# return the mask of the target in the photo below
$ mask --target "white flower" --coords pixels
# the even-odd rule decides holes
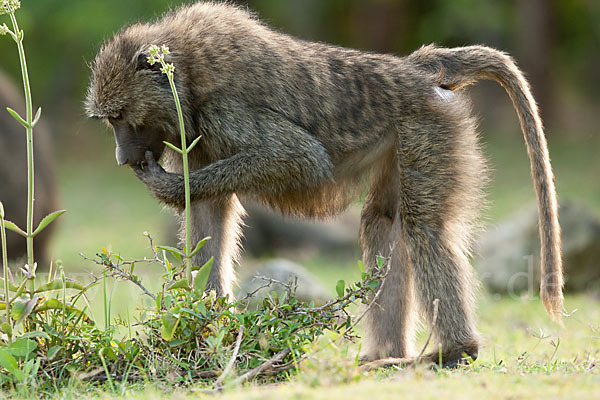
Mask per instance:
[[[163,64],[163,68],[161,68],[161,70],[164,74],[168,75],[172,75],[175,69],[175,67],[174,65],[170,63],[165,63],[167,64]]]
[[[172,63],[165,63],[165,55],[169,54],[170,52],[168,47],[163,45],[164,46],[159,47],[155,45],[151,45],[148,51],[150,55],[146,58],[151,66],[157,63],[162,65],[161,72],[165,74],[171,78],[173,75],[175,67]]]
[[[12,13],[18,9],[19,9],[21,5],[19,0],[0,0],[0,15]]]
[[[23,272],[23,273],[26,278],[29,279],[35,279],[36,275],[37,266],[37,262],[34,262],[32,267],[29,266],[29,264],[25,264],[25,266],[19,269]]]

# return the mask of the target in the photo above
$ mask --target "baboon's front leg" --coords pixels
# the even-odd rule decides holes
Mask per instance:
[[[244,210],[237,198],[234,194],[221,199],[217,199],[192,203],[191,224],[191,234],[192,248],[199,241],[208,236],[212,237],[193,258],[191,263],[195,266],[201,266],[213,256],[214,260],[208,282],[207,289],[214,289],[218,295],[228,295],[233,299],[232,284],[235,278],[234,264],[239,254],[239,240],[241,232],[240,225]],[[185,235],[184,219],[182,218],[181,236]]]

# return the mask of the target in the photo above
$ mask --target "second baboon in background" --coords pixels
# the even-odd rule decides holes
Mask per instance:
[[[159,200],[180,210],[185,200],[180,158],[163,144],[163,139],[178,143],[178,121],[168,81],[156,66],[147,62],[149,45],[169,46],[167,61],[175,65],[175,78],[190,139],[203,135],[191,157],[191,182],[193,206],[193,241],[209,235],[214,239],[193,260],[198,266],[213,254],[216,261],[208,281],[221,294],[230,294],[242,210],[237,196],[249,196],[289,214],[311,217],[326,217],[344,210],[366,179],[371,185],[362,214],[360,235],[365,265],[372,269],[377,255],[388,258],[390,269],[376,306],[368,312],[363,360],[391,357],[410,362],[413,352],[413,297],[428,321],[432,322],[435,299],[439,299],[439,311],[434,331],[440,347],[424,357],[431,362],[458,363],[465,354],[476,359],[480,340],[475,326],[474,300],[477,283],[469,263],[472,224],[478,212],[486,170],[480,151],[468,100],[459,89],[480,79],[494,79],[506,88],[518,113],[528,150],[539,207],[542,248],[542,298],[552,317],[559,319],[562,308],[562,271],[556,197],[546,144],[537,109],[525,79],[510,57],[494,49],[478,46],[450,49],[423,47],[405,58],[367,53],[322,44],[302,41],[270,29],[244,10],[225,4],[199,3],[169,14],[154,24],[137,24],[123,30],[103,46],[95,60],[86,106],[89,116],[105,120],[114,130],[119,164],[128,164]],[[155,162],[162,157],[165,169]]]

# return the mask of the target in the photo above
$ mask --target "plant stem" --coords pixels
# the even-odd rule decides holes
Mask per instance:
[[[8,269],[7,253],[6,242],[6,234],[4,220],[4,212],[3,207],[0,202],[0,207],[2,207],[2,215],[0,215],[0,230],[2,250],[3,273],[4,283],[4,296],[6,316],[6,323],[9,324],[9,332],[7,332],[8,342],[11,343],[12,341],[12,321],[10,315],[10,296],[8,284],[9,284]]]
[[[14,12],[10,12],[10,17],[13,27],[13,31],[17,38],[17,45],[19,56],[23,82],[26,107],[26,121],[28,125],[26,129],[27,151],[28,181],[27,214],[27,225],[26,229],[27,237],[27,257],[29,268],[33,271],[34,265],[33,240],[33,215],[34,193],[34,168],[33,145],[33,110],[30,85],[24,48],[23,43],[23,33],[19,28]],[[35,280],[33,277],[29,283],[30,292],[33,293],[35,288]]]
[[[110,326],[110,318],[108,308],[107,292],[106,281],[106,269],[104,269],[103,272],[103,294],[104,314],[105,326],[105,330],[108,330]]]
[[[185,251],[186,255],[185,260],[186,277],[191,284],[192,279],[191,272],[191,257],[190,255],[192,251],[191,246],[191,201],[189,175],[188,156],[188,151],[186,141],[185,126],[181,107],[176,87],[174,82],[174,78],[171,72],[168,76],[176,106],[179,120],[180,127],[181,145],[183,168],[185,192],[185,227],[186,231],[185,238]]]

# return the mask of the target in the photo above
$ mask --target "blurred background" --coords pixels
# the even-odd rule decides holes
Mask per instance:
[[[444,46],[485,44],[513,54],[530,81],[546,126],[560,200],[574,217],[567,230],[575,232],[576,263],[594,271],[584,276],[582,290],[597,288],[600,237],[597,216],[600,211],[600,22],[600,2],[593,0],[510,0],[506,1],[446,0],[257,0],[236,2],[254,9],[263,20],[278,30],[305,39],[372,51],[404,55],[429,42]],[[131,258],[149,257],[148,244],[141,232],[149,231],[159,243],[175,243],[176,224],[172,213],[159,205],[128,168],[116,166],[112,133],[99,122],[85,120],[82,104],[90,72],[89,65],[102,43],[126,24],[153,19],[185,2],[152,0],[24,0],[17,16],[24,31],[34,105],[42,107],[45,126],[38,131],[49,139],[36,140],[39,173],[48,172],[37,189],[48,193],[50,209],[67,208],[48,240],[46,259],[61,259],[67,271],[100,273],[100,268],[80,258],[79,252],[92,257],[102,246]],[[515,226],[514,218],[523,225],[534,197],[525,147],[515,113],[504,90],[495,83],[484,82],[470,89],[476,114],[480,115],[483,147],[492,168],[492,182],[488,189],[489,204],[483,219],[490,233],[482,245],[483,263],[493,259],[500,245],[494,241],[509,236],[508,246],[522,235],[535,236],[535,218],[526,226]],[[348,281],[357,276],[359,203],[346,215],[325,225],[282,220],[252,207],[246,235],[249,252],[242,261],[241,274],[272,257],[284,257],[301,264],[332,294],[340,275]],[[7,204],[9,197],[21,198],[12,209],[7,207],[8,219],[24,221],[24,196],[10,186],[11,179],[25,169],[24,151],[8,144],[9,131],[17,130],[3,126],[0,153],[7,165],[0,174],[0,199]],[[18,58],[14,44],[9,37],[0,37],[0,68],[21,92]],[[517,270],[530,267],[525,257],[535,253],[536,236],[529,247],[511,246],[499,256],[511,251]],[[1,105],[18,108],[23,106],[10,103],[8,96]],[[508,277],[501,278],[500,291],[506,287]],[[485,272],[504,267],[490,266]]]

